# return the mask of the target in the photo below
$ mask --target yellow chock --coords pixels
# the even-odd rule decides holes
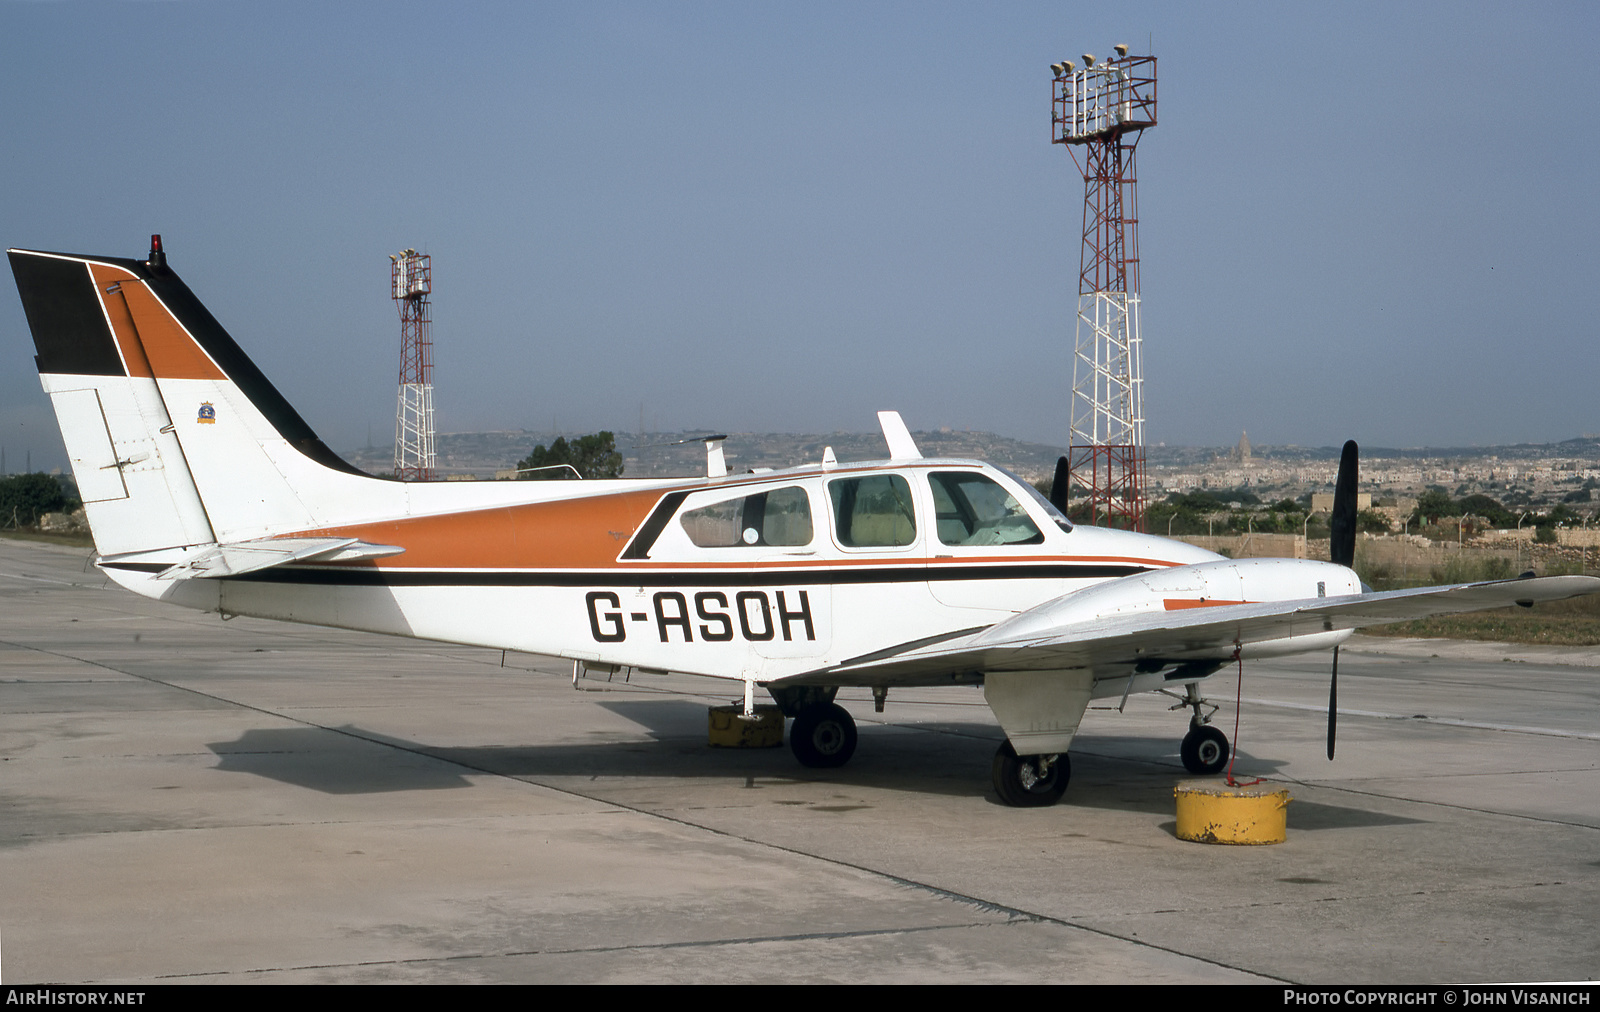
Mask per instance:
[[[733,704],[709,707],[708,743],[712,747],[735,748],[765,748],[780,747],[783,743],[785,724],[783,714],[776,705],[754,706],[754,714],[748,717],[743,714],[743,705]]]
[[[1175,788],[1178,838],[1188,841],[1213,844],[1258,845],[1281,843],[1286,839],[1286,815],[1291,796],[1283,786],[1263,783],[1246,786],[1230,787],[1225,782],[1208,780],[1181,781]]]

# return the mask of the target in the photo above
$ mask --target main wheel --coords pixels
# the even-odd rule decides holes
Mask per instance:
[[[852,716],[843,708],[833,703],[815,703],[803,708],[795,718],[790,731],[791,750],[802,765],[813,768],[830,768],[842,766],[851,758],[857,743],[857,731]]]
[[[1191,728],[1183,740],[1180,751],[1183,764],[1189,772],[1199,775],[1209,775],[1217,773],[1226,767],[1230,756],[1229,742],[1223,732],[1210,725],[1202,725]]]
[[[1008,739],[1002,743],[993,758],[991,771],[994,786],[1003,803],[1015,807],[1041,807],[1055,804],[1067,788],[1070,776],[1070,761],[1065,753],[1053,756],[1018,756]]]

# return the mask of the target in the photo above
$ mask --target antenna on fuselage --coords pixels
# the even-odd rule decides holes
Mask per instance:
[[[897,460],[921,459],[922,455],[898,411],[878,411],[877,416],[888,446],[890,459]]]
[[[727,437],[726,435],[707,436],[703,441],[707,454],[707,476],[715,478],[727,476],[726,462],[722,444]]]

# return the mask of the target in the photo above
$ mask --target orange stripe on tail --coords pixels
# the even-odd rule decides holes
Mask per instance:
[[[95,274],[113,321],[113,327],[131,373],[166,379],[199,379],[222,380],[227,378],[206,353],[189,335],[144,283],[132,280],[122,281],[119,294],[105,294],[104,289],[110,282],[100,282],[100,267],[95,267]],[[128,355],[124,329],[131,329],[131,340],[142,346],[145,373],[134,372],[136,359]],[[118,312],[114,307],[117,302],[123,303],[127,318],[124,326],[118,326]]]

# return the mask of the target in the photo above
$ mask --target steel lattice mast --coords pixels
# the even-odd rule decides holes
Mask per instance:
[[[401,480],[428,481],[435,479],[434,422],[432,391],[432,346],[430,328],[431,257],[409,249],[392,256],[392,292],[399,311],[401,327],[401,352],[395,445],[395,476]]]
[[[1083,69],[1068,61],[1054,65],[1052,143],[1067,145],[1085,181],[1085,191],[1070,421],[1070,444],[1067,472],[1071,490],[1086,499],[1090,519],[1142,531],[1146,501],[1144,493],[1144,427],[1138,273],[1135,149],[1143,130],[1156,124],[1156,57],[1127,55],[1127,46],[1117,46],[1114,58],[1097,63],[1092,55],[1083,56]]]

